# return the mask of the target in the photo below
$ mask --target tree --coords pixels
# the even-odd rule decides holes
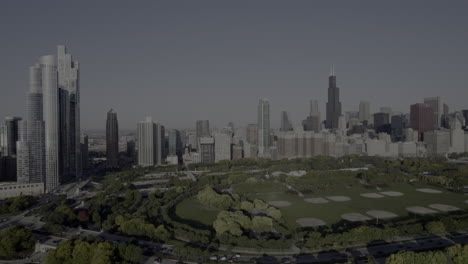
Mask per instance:
[[[252,220],[252,230],[258,233],[269,232],[271,231],[273,224],[272,219],[267,217],[259,216],[254,216]]]
[[[432,221],[428,223],[427,223],[425,227],[428,232],[433,233],[441,233],[446,231],[443,223],[439,221]]]
[[[0,258],[5,260],[18,258],[21,255],[31,252],[34,248],[35,240],[30,231],[26,229],[22,226],[14,226],[4,230],[0,232]]]

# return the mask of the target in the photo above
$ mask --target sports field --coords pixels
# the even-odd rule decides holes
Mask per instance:
[[[355,187],[346,189],[323,191],[318,191],[312,194],[306,194],[302,197],[276,188],[270,191],[265,189],[260,193],[243,193],[244,196],[253,199],[258,198],[268,201],[285,201],[291,205],[279,207],[288,226],[292,227],[300,225],[295,221],[304,222],[304,218],[312,218],[321,220],[329,225],[344,219],[375,219],[376,215],[382,214],[382,219],[393,215],[404,216],[408,215],[410,210],[414,211],[414,207],[424,207],[420,212],[430,212],[443,213],[445,207],[438,204],[451,206],[464,210],[468,209],[468,204],[464,202],[468,197],[462,194],[449,192],[448,190],[426,185],[396,184],[385,188],[377,189],[373,188]],[[179,204],[176,209],[176,213],[179,217],[197,221],[210,226],[216,218],[218,211],[205,207],[198,202],[196,198],[192,197]],[[426,189],[437,190],[432,192]]]

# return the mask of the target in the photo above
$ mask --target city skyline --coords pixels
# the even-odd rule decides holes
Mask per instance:
[[[268,98],[271,104],[271,127],[279,128],[281,111],[287,110],[294,126],[308,116],[310,99],[318,100],[321,113],[325,114],[327,75],[330,65],[335,64],[343,111],[358,110],[360,101],[370,101],[372,113],[378,112],[379,107],[390,105],[394,110],[407,113],[411,104],[423,102],[424,98],[439,96],[449,105],[451,111],[466,109],[463,99],[466,95],[465,73],[468,69],[465,59],[467,38],[464,28],[468,21],[462,10],[466,10],[467,2],[452,2],[450,6],[434,2],[406,2],[382,4],[372,3],[358,6],[348,3],[285,3],[269,1],[269,5],[258,3],[217,3],[208,1],[210,7],[205,11],[199,3],[188,3],[182,6],[172,3],[158,3],[146,8],[117,2],[113,8],[115,15],[108,18],[102,15],[107,5],[103,3],[96,3],[86,20],[80,19],[78,13],[84,8],[82,4],[30,3],[34,7],[23,11],[18,3],[6,3],[0,17],[2,28],[8,26],[6,37],[15,45],[5,45],[0,54],[5,61],[1,71],[6,73],[0,84],[3,94],[0,103],[0,116],[26,116],[24,94],[28,84],[27,67],[33,63],[38,54],[48,54],[57,43],[65,43],[85,65],[81,85],[83,89],[81,99],[86,108],[82,109],[82,130],[105,129],[105,112],[111,108],[119,109],[119,120],[122,129],[134,129],[134,122],[149,115],[159,122],[171,128],[192,128],[193,121],[208,119],[213,127],[224,127],[228,118],[238,125],[246,125],[255,121],[255,108],[258,98]],[[67,13],[67,27],[55,22]],[[331,10],[336,14],[333,21],[321,14]],[[22,34],[13,35],[14,29],[21,30]],[[138,27],[142,22],[150,26],[144,28]],[[77,13],[63,12],[72,8]],[[245,17],[244,22],[238,20],[239,16]],[[127,41],[121,36],[131,36]]]

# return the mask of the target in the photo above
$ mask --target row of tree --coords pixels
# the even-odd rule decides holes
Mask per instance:
[[[411,251],[403,251],[393,254],[386,259],[386,264],[439,264],[443,263],[464,264],[468,263],[468,245],[463,246],[458,244],[447,248],[443,251],[436,251],[422,252],[418,253]]]

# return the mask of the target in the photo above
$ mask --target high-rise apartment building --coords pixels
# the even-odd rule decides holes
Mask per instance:
[[[204,163],[214,163],[215,161],[215,145],[214,138],[212,137],[201,137],[199,141],[200,148],[199,153],[201,157],[201,162]]]
[[[338,120],[342,113],[342,108],[341,103],[339,99],[339,89],[336,85],[336,78],[333,67],[332,68],[329,78],[328,97],[328,101],[326,105],[326,128],[334,130],[338,128]]]
[[[359,105],[359,121],[363,123],[367,122],[368,125],[370,118],[370,103],[367,101],[361,101]]]
[[[310,111],[309,115],[306,119],[302,121],[302,124],[304,131],[313,131],[317,133],[321,130],[321,115],[319,109],[318,101],[316,100],[311,100],[310,103]]]
[[[423,140],[424,133],[435,129],[434,124],[435,126],[434,118],[435,118],[433,105],[418,103],[410,106],[410,125],[412,129],[418,132],[419,136],[419,140]]]
[[[17,148],[16,144],[19,138],[19,127],[18,123],[23,119],[20,117],[6,117],[5,120],[5,152],[4,156],[16,156],[17,152]]]
[[[119,165],[118,159],[119,151],[119,138],[118,123],[117,114],[112,108],[107,112],[106,129],[106,149],[107,163],[107,167],[112,168],[117,168]]]
[[[257,145],[258,143],[258,125],[256,124],[248,124],[246,130],[246,140],[249,144],[253,145]]]
[[[259,157],[267,157],[271,154],[269,153],[270,141],[270,110],[269,101],[266,99],[260,99],[258,106],[258,124],[257,122],[258,130],[258,153]]]
[[[157,134],[161,132],[161,126],[154,123],[151,117],[147,117],[145,121],[138,122],[137,125],[138,154],[138,165],[143,166],[152,166],[156,165],[161,164],[161,135]]]
[[[196,123],[196,135],[197,139],[201,138],[202,137],[208,137],[211,135],[210,131],[209,120],[197,120]]]
[[[438,129],[442,127],[444,112],[444,104],[442,101],[441,97],[437,96],[438,97],[432,97],[424,98],[424,104],[426,104],[431,105],[434,110],[434,120],[433,118],[434,126],[433,124],[434,129]]]
[[[22,121],[20,126],[22,130],[18,145],[18,181],[22,183],[45,182],[45,190],[49,192],[54,190],[62,183],[81,177],[80,113],[79,104],[79,64],[73,60],[71,55],[66,53],[66,47],[60,44],[57,48],[57,55],[47,55],[40,58],[38,63],[30,68],[30,90],[27,97],[27,115],[26,120]]]
[[[214,140],[215,162],[218,162],[222,160],[231,160],[232,158],[232,133],[229,132],[231,131],[226,131],[223,133],[215,133],[214,136]]]
[[[293,127],[289,119],[288,113],[286,111],[282,111],[281,116],[281,120],[280,131],[289,131],[293,130]]]

